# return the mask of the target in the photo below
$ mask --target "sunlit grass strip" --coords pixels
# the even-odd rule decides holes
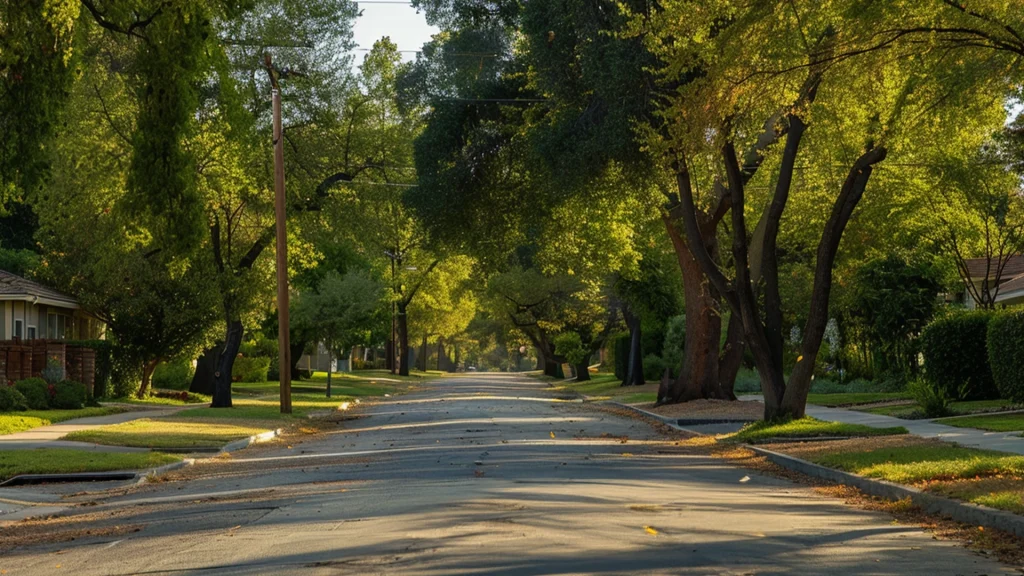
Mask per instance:
[[[156,452],[125,453],[94,452],[69,449],[36,449],[34,450],[10,450],[0,451],[0,480],[5,480],[17,475],[28,474],[54,474],[146,469],[180,461],[182,457]]]
[[[728,440],[739,442],[757,442],[775,438],[853,437],[882,436],[908,434],[907,428],[901,427],[877,428],[862,425],[837,422],[828,422],[809,417],[781,423],[760,421],[748,425],[736,433],[728,437]]]
[[[84,409],[74,410],[56,410],[34,411],[0,413],[0,435],[10,434],[33,429],[39,427],[79,418],[97,417],[124,412],[124,408],[116,407],[89,407]]]
[[[939,423],[951,426],[969,428],[975,428],[990,431],[1004,432],[1013,431],[1024,431],[1024,413],[1011,414],[984,416],[969,416],[940,420]]]
[[[177,418],[168,420],[143,419],[125,423],[76,432],[66,435],[63,439],[107,445],[161,449],[218,448],[232,441],[267,432],[269,428],[243,424],[217,423],[194,420],[183,420]]]
[[[899,483],[967,479],[1007,474],[1024,475],[1024,457],[999,452],[962,447],[954,445],[928,445],[920,446],[890,447],[867,451],[830,453],[814,457],[813,461],[819,464],[855,473],[864,476]]]

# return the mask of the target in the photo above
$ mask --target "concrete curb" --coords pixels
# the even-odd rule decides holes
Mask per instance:
[[[228,453],[244,449],[254,444],[268,441],[280,436],[282,429],[277,429],[238,440],[225,445],[218,453]]]
[[[797,458],[750,445],[743,445],[748,449],[765,457],[770,461],[789,470],[838,483],[855,487],[868,494],[892,500],[900,500],[908,498],[916,505],[929,514],[944,516],[960,522],[995,528],[1024,538],[1024,516],[970,503],[961,502],[924,492],[915,488],[885,481],[866,478],[858,475],[822,466]]]
[[[678,423],[679,418],[669,417],[664,416],[628,405],[613,401],[607,401],[599,403],[606,405],[618,407],[635,413],[641,416],[656,420],[676,430],[700,436],[706,435],[703,433],[699,432],[680,426]]]
[[[913,503],[929,514],[945,516],[957,521],[975,525],[992,527],[1024,538],[1024,516],[970,503],[966,503],[927,493],[915,488],[885,481],[866,478],[858,475],[826,467],[797,458],[748,444],[740,445],[765,457],[770,461],[786,469],[834,482],[855,487],[868,494],[895,501],[910,498]],[[604,402],[659,421],[675,429],[699,435],[704,434],[684,428],[675,423],[676,418],[669,418],[617,402]]]
[[[140,485],[148,482],[158,477],[173,471],[176,471],[183,468],[194,465],[195,459],[191,458],[187,458],[177,462],[143,471],[137,474],[135,484]]]

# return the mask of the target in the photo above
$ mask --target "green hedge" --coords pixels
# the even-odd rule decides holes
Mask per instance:
[[[156,367],[152,376],[152,386],[155,388],[177,390],[187,390],[190,386],[194,370],[190,361],[185,359],[180,359],[165,363],[162,363]]]
[[[15,382],[15,388],[25,397],[28,408],[32,410],[45,410],[50,407],[51,401],[49,386],[45,380],[41,378],[30,378]]]
[[[666,365],[662,358],[654,354],[649,354],[643,358],[643,368],[645,380],[649,382],[659,382],[663,375]]]
[[[1024,403],[1024,311],[997,315],[989,323],[987,336],[989,360],[996,385],[1002,397],[1018,403]]]
[[[266,382],[270,365],[270,359],[263,357],[251,357],[239,356],[235,361],[232,370],[233,380],[243,382]]]
[[[995,384],[990,366],[987,342],[989,322],[993,317],[992,313],[979,311],[958,314],[932,322],[921,334],[921,347],[925,362],[925,372],[928,380],[944,389],[951,398],[976,400],[998,398],[999,392]],[[961,398],[960,390],[965,387],[967,391],[965,398]]]

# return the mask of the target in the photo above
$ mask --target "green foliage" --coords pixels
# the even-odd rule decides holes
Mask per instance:
[[[323,343],[333,355],[339,350],[346,349],[358,344],[366,344],[369,336],[369,327],[384,295],[381,285],[363,272],[349,272],[343,276],[330,271],[314,290],[299,294],[293,306],[293,319],[297,330],[301,329],[314,342]]]
[[[9,450],[0,455],[0,480],[23,474],[53,474],[145,469],[180,461],[182,456],[152,452],[130,453],[101,452],[69,449],[36,449],[34,450]]]
[[[951,444],[889,447],[866,451],[825,454],[814,458],[817,463],[853,472],[860,475],[901,483],[911,483],[942,480],[969,479],[1000,474],[1019,475],[1024,471],[1024,456],[1016,456],[994,451],[963,447]]]
[[[88,399],[87,392],[85,385],[77,382],[65,380],[54,384],[54,392],[51,404],[54,409],[62,409],[73,410],[83,408]]]
[[[51,400],[49,386],[46,381],[41,378],[30,378],[15,382],[15,387],[25,398],[28,409],[33,410],[45,410],[49,408]]]
[[[665,370],[668,366],[663,359],[655,354],[648,354],[643,359],[643,368],[645,380],[652,382],[659,382],[664,374]]]
[[[865,333],[872,345],[876,360],[880,364],[878,373],[914,374],[917,367],[917,353],[916,338],[931,319],[938,304],[938,294],[941,287],[934,266],[924,262],[908,261],[898,255],[891,255],[885,258],[873,260],[862,266],[856,271],[851,313],[864,327]]]
[[[63,364],[54,358],[47,358],[45,366],[41,373],[41,378],[49,384],[55,384],[63,379],[65,370]]]
[[[0,248],[0,269],[23,277],[31,277],[40,265],[41,261],[41,256],[35,251],[23,249],[10,249]]]
[[[236,358],[233,370],[233,374],[235,381],[250,383],[267,381],[270,364],[270,359],[265,357],[247,357],[241,356]]]
[[[673,374],[678,374],[682,367],[683,353],[686,335],[686,319],[685,315],[678,315],[669,319],[667,323],[662,351],[662,357],[664,364],[672,370]]]
[[[589,351],[584,348],[579,334],[572,332],[566,332],[558,335],[554,338],[555,348],[555,354],[566,357],[566,361],[573,366],[581,365],[589,359]]]
[[[26,397],[13,386],[4,385],[0,384],[0,412],[23,411],[29,410]]]
[[[156,367],[151,377],[151,384],[153,388],[158,388],[176,390],[186,390],[190,385],[194,370],[190,361],[186,359],[182,358],[173,361],[162,363]]]
[[[910,394],[927,418],[936,418],[951,415],[950,404],[958,398],[951,395],[947,388],[930,380],[922,379],[915,379],[908,384],[907,389]]]
[[[926,327],[921,336],[922,352],[924,357],[926,378],[944,390],[946,395],[952,399],[984,399],[997,398],[999,394],[992,376],[987,347],[988,326],[992,316],[989,312],[976,312],[955,314],[933,322]],[[958,396],[965,391],[966,397]]]
[[[1019,403],[1024,403],[1024,312],[1017,312],[998,314],[990,321],[987,334],[988,356],[994,380],[1001,397]]]

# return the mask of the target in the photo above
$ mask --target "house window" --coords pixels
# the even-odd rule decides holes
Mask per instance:
[[[23,320],[14,319],[13,336],[14,338],[19,339],[23,338]]]
[[[50,339],[67,339],[73,337],[72,328],[73,324],[72,320],[68,315],[51,313],[47,317],[47,322],[46,337]]]
[[[37,336],[37,330],[35,326],[28,326],[27,329],[27,339],[30,340],[35,340]]]

